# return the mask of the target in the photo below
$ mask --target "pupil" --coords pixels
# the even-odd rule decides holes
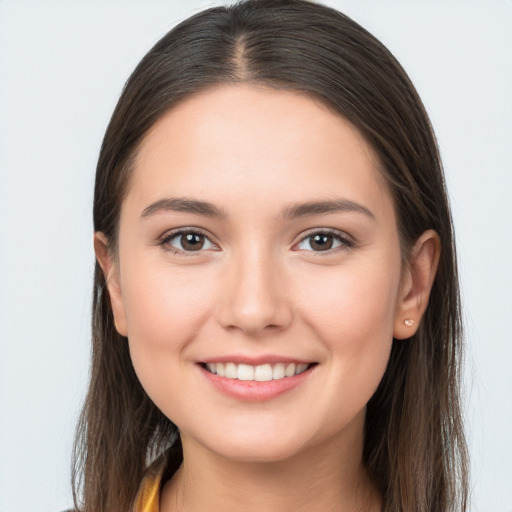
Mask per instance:
[[[190,233],[182,236],[182,247],[187,250],[192,250],[192,251],[201,249],[204,243],[204,235]]]
[[[321,234],[317,234],[312,237],[312,241],[311,245],[313,249],[318,250],[327,250],[331,248],[333,244],[333,237],[330,235]]]

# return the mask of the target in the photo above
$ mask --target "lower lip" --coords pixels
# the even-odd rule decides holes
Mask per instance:
[[[312,371],[316,364],[302,373],[291,377],[268,381],[247,381],[225,378],[211,373],[202,366],[200,368],[207,379],[216,389],[231,397],[241,400],[257,402],[270,400],[299,386],[312,374]]]

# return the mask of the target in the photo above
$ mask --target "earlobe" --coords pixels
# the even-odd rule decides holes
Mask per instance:
[[[103,272],[108,290],[110,298],[114,319],[116,329],[120,335],[127,337],[127,324],[123,298],[122,295],[117,265],[109,247],[108,239],[104,233],[97,231],[94,235],[94,247],[96,258]]]
[[[422,234],[414,245],[404,279],[396,310],[393,338],[400,339],[410,338],[417,330],[421,319],[428,305],[430,293],[436,274],[441,250],[439,236],[434,230],[427,230]]]

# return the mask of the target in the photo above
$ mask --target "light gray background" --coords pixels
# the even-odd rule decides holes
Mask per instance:
[[[0,512],[55,512],[71,505],[69,478],[70,452],[75,422],[85,389],[88,369],[90,300],[93,264],[91,206],[95,163],[104,131],[123,84],[140,58],[172,25],[211,3],[199,1],[47,1],[0,0]],[[429,111],[440,142],[455,219],[467,329],[466,414],[472,461],[473,511],[512,512],[512,337],[509,324],[512,319],[512,156],[512,0],[450,1],[398,1],[332,0],[327,3],[347,13],[381,39],[400,60],[412,78]]]

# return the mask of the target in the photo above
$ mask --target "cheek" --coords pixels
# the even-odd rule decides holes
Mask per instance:
[[[190,270],[177,268],[172,270],[166,265],[159,264],[137,265],[135,261],[132,269],[128,267],[123,273],[130,278],[122,283],[123,296],[127,317],[129,337],[144,339],[148,343],[168,343],[175,336],[181,338],[186,337],[187,330],[193,332],[200,324],[208,309],[210,291],[208,285],[208,279],[202,279],[200,268],[195,271],[194,279],[190,279]]]
[[[142,262],[135,260],[125,262],[124,274],[128,279],[122,282],[123,297],[126,313],[131,358],[138,376],[146,390],[151,394],[151,389],[167,381],[172,373],[183,361],[183,353],[196,336],[208,318],[212,301],[208,280],[202,279],[201,270],[196,271],[195,279],[190,280],[190,270],[177,268],[170,269],[168,265],[157,262]]]
[[[376,389],[386,369],[393,340],[393,330],[400,276],[399,255],[397,265],[368,265],[354,266],[327,275],[322,279],[316,276],[314,292],[307,295],[307,320],[311,329],[315,331],[327,348],[332,369],[330,387],[335,390],[344,389],[344,398],[351,397],[355,409],[364,406]]]
[[[371,265],[352,265],[332,271],[323,273],[316,273],[312,282],[302,284],[301,289],[306,291],[303,295],[305,310],[309,310],[308,318],[319,328],[330,334],[326,338],[337,341],[341,344],[348,343],[350,339],[358,339],[368,337],[373,338],[372,333],[392,336],[400,276],[399,265],[391,265],[383,263]]]

